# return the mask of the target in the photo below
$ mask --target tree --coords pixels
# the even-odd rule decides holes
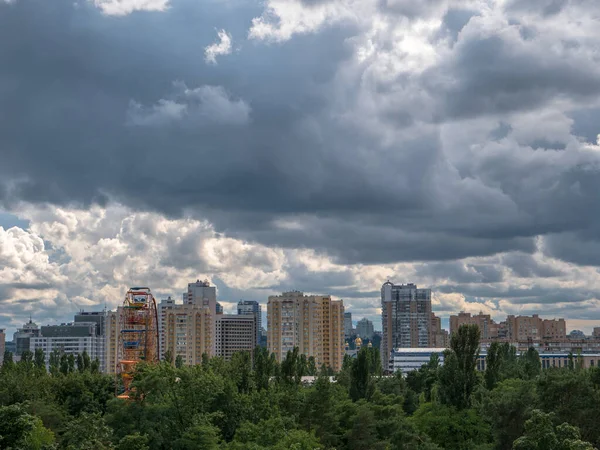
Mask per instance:
[[[250,392],[252,385],[252,365],[251,356],[248,351],[240,351],[233,354],[230,362],[232,373],[236,378],[236,383],[239,393],[246,393]]]
[[[63,353],[60,358],[60,371],[63,375],[67,375],[69,372],[69,368],[68,359],[67,355]]]
[[[40,419],[27,413],[22,405],[13,405],[9,406],[0,406],[0,449],[29,450],[40,450],[54,442],[54,436],[52,432],[44,427]]]
[[[421,432],[429,436],[435,444],[448,449],[465,450],[473,448],[477,445],[482,445],[491,442],[491,435],[489,425],[484,418],[473,409],[466,409],[458,410],[451,406],[428,403],[422,404],[410,419]]]
[[[535,383],[529,380],[515,379],[507,379],[497,384],[494,390],[489,393],[483,402],[483,408],[484,416],[489,418],[495,438],[497,450],[510,450],[514,441],[523,434],[525,421],[529,416],[537,401]]]
[[[514,442],[513,446],[513,450],[594,450],[593,444],[581,440],[579,429],[567,423],[555,427],[553,423],[554,415],[544,413],[538,410],[534,410],[530,419],[525,422],[525,433]]]
[[[47,371],[46,370],[45,359],[45,353],[42,348],[37,348],[36,350],[35,348],[34,359],[34,364],[37,370],[43,372]]]
[[[454,406],[459,409],[468,408],[471,403],[471,396],[478,382],[478,377],[476,371],[476,364],[479,353],[479,339],[480,333],[477,325],[462,325],[457,332],[452,334],[450,348],[444,352],[444,364],[439,370],[439,388],[440,400],[445,404]]]
[[[96,374],[100,373],[100,361],[96,357],[92,362],[90,368],[90,370],[92,374]]]
[[[83,411],[80,416],[68,422],[61,439],[61,447],[70,450],[105,450],[112,449],[112,430],[108,427],[100,414],[90,414]]]
[[[539,354],[535,348],[530,347],[526,353],[521,356],[520,360],[520,364],[522,368],[522,374],[525,379],[532,379],[539,375],[541,371],[541,364]]]
[[[49,368],[50,372],[53,376],[57,376],[60,372],[60,353],[58,350],[54,350],[50,353],[49,360]]]
[[[167,350],[166,350],[163,357],[163,361],[165,361],[170,364],[173,364],[173,354],[171,350],[169,349]],[[204,357],[204,353],[202,356]]]
[[[314,356],[310,356],[308,359],[307,364],[307,375],[313,376],[317,376],[317,372],[316,361]]]
[[[257,390],[268,389],[270,379],[275,373],[277,365],[274,354],[269,355],[267,349],[263,347],[256,347],[254,357],[254,373]]]
[[[115,450],[149,450],[149,439],[147,435],[142,435],[138,433],[134,433],[136,434],[127,435],[120,440]]]
[[[13,354],[13,353],[7,350],[6,349],[3,356],[3,360],[2,369],[4,371],[9,371],[14,367]]]
[[[75,356],[72,354],[68,354],[67,357],[68,373],[72,373],[75,372]]]
[[[175,367],[179,369],[183,367],[184,363],[183,358],[181,355],[177,355],[177,356],[175,359]]]
[[[350,396],[354,402],[363,398],[368,400],[374,391],[374,385],[372,381],[372,366],[371,368],[372,360],[369,354],[367,347],[359,351],[356,358],[353,362],[350,372]]]
[[[85,369],[82,355],[81,354],[77,354],[76,360],[77,370],[79,373],[83,373]]]
[[[87,354],[87,350],[84,349],[83,353],[82,354],[83,363],[84,371],[88,371],[88,373],[91,369],[91,359],[88,353]]]

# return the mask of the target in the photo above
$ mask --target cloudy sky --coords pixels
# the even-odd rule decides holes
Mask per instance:
[[[129,285],[149,285],[158,297],[181,294],[188,282],[207,278],[217,285],[220,299],[230,311],[239,298],[266,301],[267,295],[291,289],[342,297],[356,319],[366,316],[378,322],[379,288],[384,281],[411,282],[434,288],[434,310],[444,317],[462,310],[487,312],[502,320],[507,313],[569,318],[568,327],[589,331],[600,319],[600,3],[596,0],[9,0],[0,0],[0,326],[11,332],[31,315],[40,324],[68,321],[79,308],[116,307]]]

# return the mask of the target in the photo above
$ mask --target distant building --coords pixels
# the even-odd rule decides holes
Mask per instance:
[[[480,338],[484,340],[498,337],[499,331],[499,325],[492,320],[490,315],[483,314],[482,312],[473,316],[469,313],[461,312],[459,314],[450,316],[450,334],[457,332],[461,325],[477,325],[480,331]]]
[[[437,354],[442,365],[444,361],[444,348],[398,348],[391,351],[391,367],[394,371],[400,371],[405,374],[413,370],[417,370],[423,365],[429,362],[431,355]],[[540,360],[541,369],[568,367],[569,361],[569,352],[539,352]],[[583,368],[597,367],[600,362],[600,352],[593,353],[574,355],[574,363]],[[476,371],[485,371],[486,365],[487,352],[482,350],[477,358],[476,367]],[[528,350],[517,350],[517,354]]]
[[[78,313],[74,315],[74,323],[94,323],[96,327],[96,334],[99,336],[104,336],[105,334],[106,311],[86,311],[82,310]]]
[[[363,318],[357,322],[356,331],[356,335],[360,336],[363,339],[367,339],[371,340],[373,336],[374,332],[373,322],[367,319],[368,318]]]
[[[120,357],[119,340],[119,336],[120,332],[119,327],[119,319],[122,311],[122,307],[118,307],[116,311],[107,311],[105,322],[105,334],[104,338],[105,354],[103,372],[109,374],[117,374],[118,362]]]
[[[411,371],[420,369],[423,365],[428,363],[433,354],[437,354],[441,364],[443,364],[444,358],[443,352],[447,349],[444,348],[400,348],[392,351],[391,356],[391,369],[394,373],[399,371],[404,375]]]
[[[216,296],[216,287],[210,285],[209,281],[200,281],[198,280],[194,283],[188,283],[187,297],[184,294],[185,304],[194,305],[208,308],[211,319],[211,325],[212,329],[210,335],[215,337],[216,331],[216,323],[215,319],[218,312]],[[215,341],[212,340],[210,353],[208,354],[212,355],[216,354]]]
[[[442,328],[441,323],[441,318],[437,317],[434,313],[431,313],[430,341],[432,347],[437,348],[444,348],[448,347],[449,343],[449,335],[448,331]]]
[[[600,338],[600,327],[594,327],[593,330],[592,337],[597,339]]]
[[[165,329],[166,319],[168,311],[173,310],[177,305],[174,299],[169,296],[167,299],[163,299],[157,306],[158,321],[159,337],[159,359],[162,360],[164,359],[165,347]]]
[[[300,354],[314,357],[318,366],[324,364],[337,372],[341,369],[344,353],[344,306],[342,300],[332,300],[330,296],[306,295],[299,291],[283,292],[282,295],[269,297],[267,309],[267,321],[268,347],[269,353],[274,353],[277,361],[281,362],[289,351],[298,346]]]
[[[57,325],[42,326],[40,332],[40,336],[30,338],[30,346],[29,351],[34,352],[38,349],[42,349],[45,353],[45,362],[48,367],[51,354],[56,351],[62,354],[71,354],[76,355],[81,354],[85,351],[89,356],[91,360],[99,359],[101,371],[105,364],[104,337],[97,334],[97,324],[93,322],[79,322]]]
[[[574,330],[569,333],[569,339],[585,339],[586,336],[585,335],[582,331],[578,330]]]
[[[5,331],[4,329],[0,329],[0,364],[2,364],[5,351]]]
[[[352,321],[352,313],[350,312],[345,312],[344,315],[344,330],[345,338],[350,338],[354,333]]]
[[[215,321],[208,306],[204,306],[196,304],[186,304],[184,305],[177,305],[171,309],[167,309],[165,315],[165,319],[163,331],[164,335],[164,352],[170,351],[174,362],[179,355],[183,360],[184,364],[189,365],[194,365],[202,363],[202,354],[214,355],[213,348],[213,339],[214,333],[212,332]]]
[[[532,316],[517,316],[511,315],[507,316],[506,321],[498,323],[494,322],[490,315],[480,313],[472,316],[470,313],[460,312],[459,314],[450,316],[450,333],[456,332],[461,325],[474,324],[478,326],[481,334],[481,340],[485,342],[496,340],[505,340],[514,342],[521,341],[534,341],[560,339],[566,339],[566,323],[564,319],[554,319],[550,320],[541,318],[536,314]]]
[[[384,283],[381,289],[382,323],[382,329],[383,333],[381,345],[381,356],[384,369],[389,369],[391,351],[396,348],[430,348],[431,320],[431,289],[419,289],[414,283],[395,285],[389,281]]]
[[[257,344],[256,321],[256,317],[254,314],[242,315],[235,315],[223,314],[217,316],[216,323],[216,356],[223,357],[226,361],[230,360],[233,354],[240,351],[247,351],[252,355]]]
[[[218,302],[216,304],[216,313],[217,315],[222,314],[224,313],[224,309],[222,305]]]
[[[256,345],[260,345],[261,341],[262,319],[262,308],[260,304],[256,301],[250,300],[240,300],[237,305],[237,315],[252,315],[255,317],[256,327]]]
[[[38,326],[30,319],[28,323],[24,324],[24,326],[16,331],[13,336],[13,341],[16,346],[15,356],[19,356],[25,351],[30,351],[30,342],[31,338],[38,337],[40,336],[40,331]]]

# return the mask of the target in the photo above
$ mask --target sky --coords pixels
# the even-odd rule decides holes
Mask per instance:
[[[600,322],[600,3],[596,0],[9,0],[0,0],[0,326],[11,333],[31,316],[39,324],[67,322],[78,309],[114,308],[121,303],[129,285],[148,285],[158,298],[181,295],[189,282],[206,279],[218,286],[218,297],[230,313],[240,298],[266,303],[267,296],[293,289],[341,298],[356,320],[368,316],[379,329],[380,286],[387,280],[433,288],[433,311],[445,318],[460,311],[490,313],[497,321],[512,313],[568,318],[568,328],[589,331]]]

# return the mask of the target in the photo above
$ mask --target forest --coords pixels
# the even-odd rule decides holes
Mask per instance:
[[[341,372],[333,375],[327,367],[317,368],[313,359],[291,351],[280,365],[264,348],[257,348],[252,357],[248,352],[236,353],[230,362],[219,358],[204,358],[202,365],[186,366],[168,357],[158,364],[139,364],[133,380],[134,392],[130,400],[116,399],[118,388],[115,377],[99,373],[98,363],[85,356],[52,355],[48,371],[41,351],[23,354],[18,363],[7,352],[0,373],[0,449],[23,450],[61,449],[76,450],[165,450],[170,449],[293,450],[439,450],[590,450],[600,446],[600,368],[583,369],[573,357],[567,367],[541,370],[539,355],[533,348],[519,356],[511,345],[495,343],[489,348],[485,373],[475,371],[479,345],[479,329],[475,326],[463,326],[452,336],[450,348],[445,351],[443,366],[435,354],[420,370],[402,375],[383,376],[378,349],[362,348],[355,358],[346,357]],[[313,385],[302,384],[301,376],[317,375]]]

